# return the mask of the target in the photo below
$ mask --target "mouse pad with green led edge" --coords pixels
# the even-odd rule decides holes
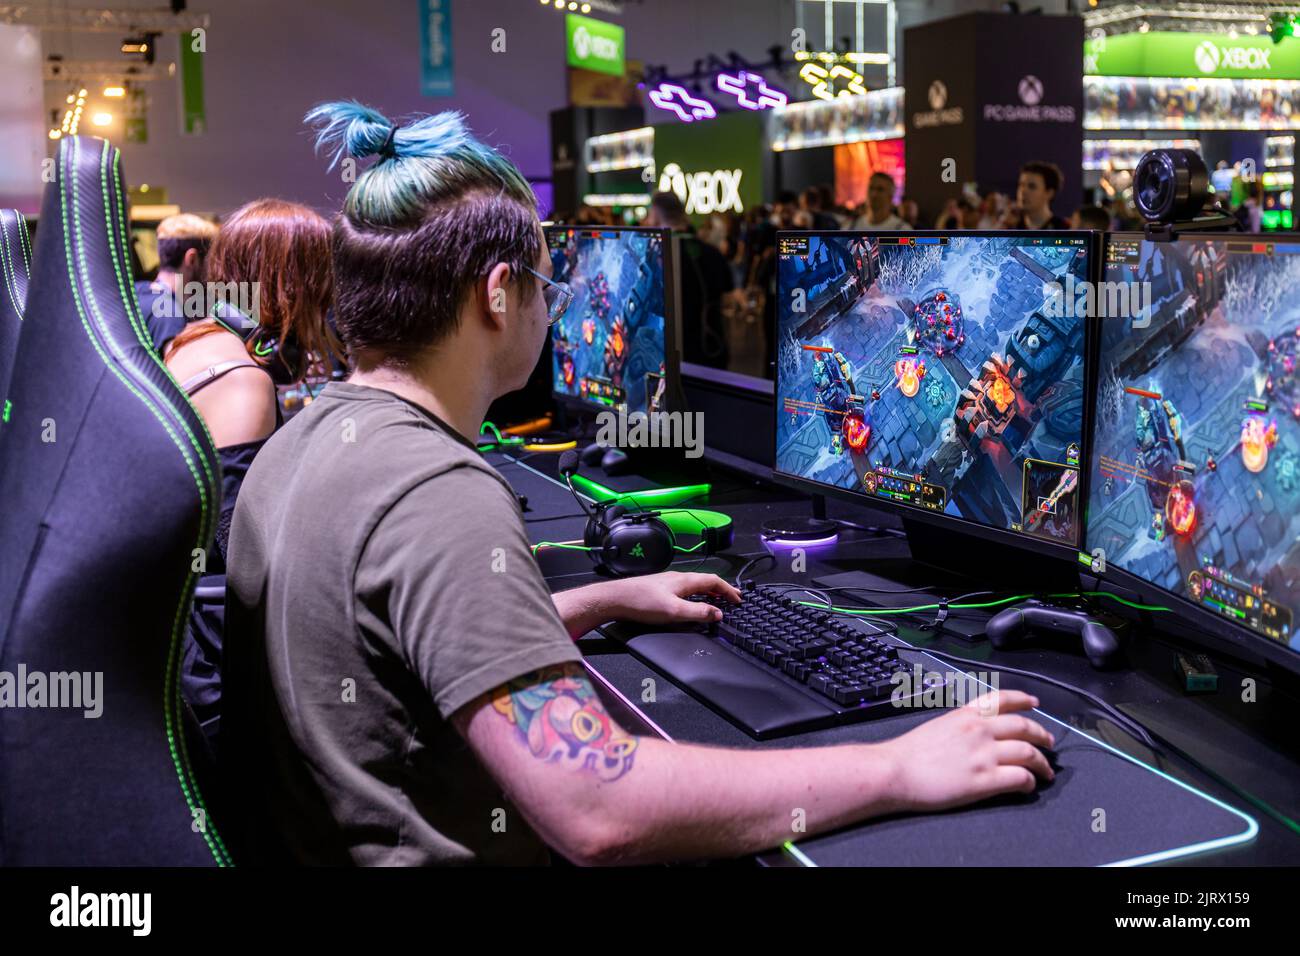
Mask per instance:
[[[1254,818],[1151,765],[1128,756],[1106,740],[1108,732],[1075,728],[1057,714],[1070,713],[1069,693],[1060,690],[1060,696],[1038,691],[1042,707],[1033,714],[1057,738],[1053,754],[1056,779],[1027,795],[1005,796],[943,813],[903,815],[871,821],[821,836],[797,839],[764,860],[807,866],[1073,866],[1140,865],[1193,856],[1253,840],[1259,828]],[[759,742],[628,653],[592,654],[587,661],[652,723],[673,740],[733,747],[773,749],[879,741],[900,735],[936,715],[933,711],[916,712]],[[1014,688],[1013,677],[1005,676],[1001,686]],[[933,657],[928,666],[946,667]]]

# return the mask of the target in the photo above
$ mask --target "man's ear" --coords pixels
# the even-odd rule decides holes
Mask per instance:
[[[197,271],[201,263],[200,253],[196,248],[191,248],[186,250],[183,257],[182,268],[192,271]]]
[[[484,288],[484,298],[481,304],[489,323],[500,329],[504,328],[505,316],[509,306],[509,284],[512,277],[510,267],[505,263],[497,263],[488,273]]]

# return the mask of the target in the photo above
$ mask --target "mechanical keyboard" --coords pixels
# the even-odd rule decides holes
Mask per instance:
[[[891,697],[898,686],[892,676],[899,670],[911,671],[911,664],[899,659],[899,649],[908,647],[890,635],[876,632],[870,623],[805,605],[783,594],[793,589],[760,587],[744,592],[744,603],[738,606],[720,599],[696,597],[722,609],[724,616],[705,633],[652,633],[630,638],[626,643],[631,652],[755,738],[760,739],[905,712]]]

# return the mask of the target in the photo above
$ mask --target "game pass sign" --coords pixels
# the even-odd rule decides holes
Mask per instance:
[[[996,13],[973,13],[912,27],[904,31],[904,76],[907,136],[908,191],[921,205],[923,219],[937,216],[949,199],[956,198],[965,182],[1013,194],[1020,166],[1031,159],[1057,163],[1067,175],[1065,191],[1056,204],[1056,212],[1071,212],[1080,198],[1079,157],[1082,151],[1083,77],[1083,29],[1081,19],[1067,16],[1020,16]]]

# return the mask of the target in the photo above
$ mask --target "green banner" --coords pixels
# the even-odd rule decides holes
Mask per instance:
[[[574,14],[567,14],[566,19],[566,40],[567,62],[569,66],[620,76],[625,73],[624,30],[621,26]]]
[[[148,144],[148,120],[147,116],[148,100],[145,90],[139,87],[129,89],[126,101],[124,127],[124,138],[126,142],[138,144]]]
[[[1085,41],[1084,73],[1095,75],[1192,78],[1300,79],[1300,38],[1285,38],[1276,44],[1267,36],[1230,37],[1217,34],[1147,32],[1094,37]]]
[[[181,132],[187,135],[202,134],[206,132],[206,111],[204,91],[203,64],[204,36],[182,32],[179,36],[181,85]]]
[[[757,114],[743,111],[722,115],[712,120],[690,123],[672,121],[655,126],[654,152],[655,160],[654,176],[647,191],[661,190],[676,192],[694,223],[698,224],[711,213],[728,211],[741,213],[763,202],[764,194],[765,120]]]

